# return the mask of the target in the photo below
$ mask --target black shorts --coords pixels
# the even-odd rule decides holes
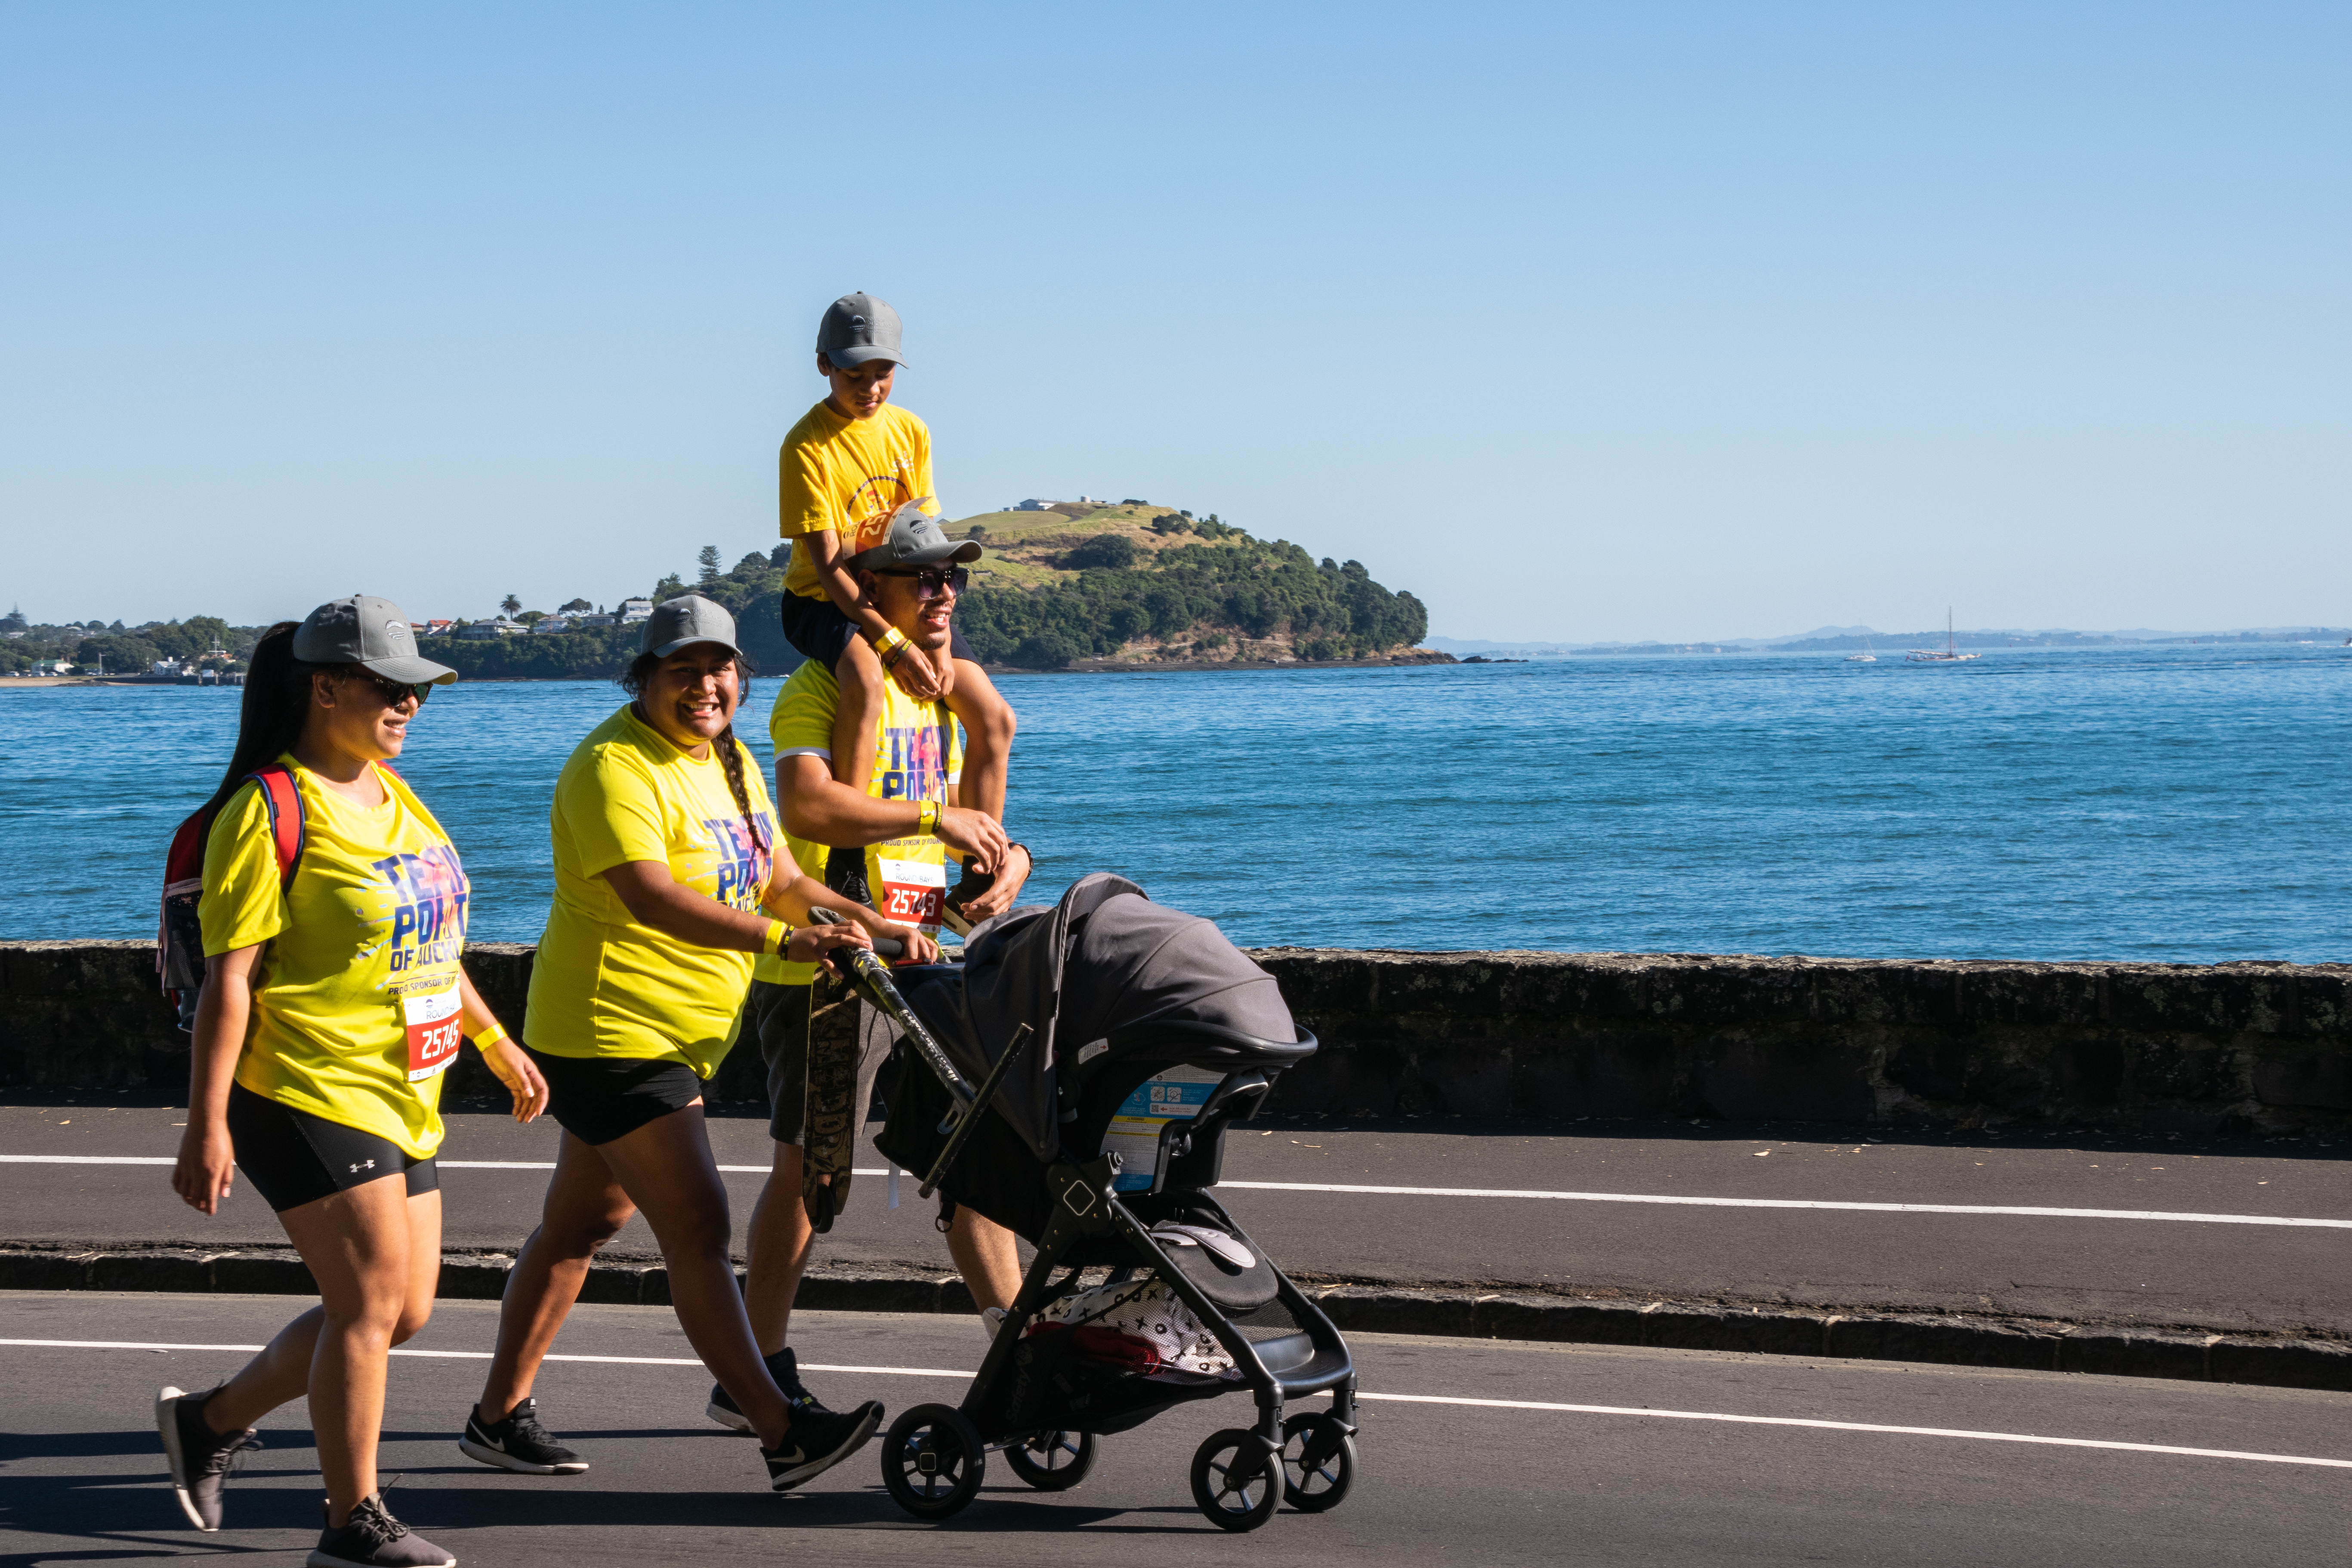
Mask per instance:
[[[803,1141],[806,1117],[806,1074],[811,984],[789,985],[754,980],[747,1003],[747,1022],[754,1028],[767,1072],[767,1089],[772,1110],[770,1131],[772,1142],[798,1146]],[[871,1104],[876,1079],[889,1052],[890,1032],[871,1010],[866,1008],[853,1115],[861,1125]]]
[[[284,1105],[233,1082],[226,1108],[236,1166],[275,1212],[282,1213],[399,1172],[404,1173],[408,1196],[439,1190],[435,1158],[413,1156],[386,1138]]]
[[[572,1058],[523,1047],[541,1071],[550,1089],[549,1114],[567,1131],[591,1146],[611,1142],[703,1098],[705,1084],[683,1060],[670,1058]]]
[[[816,659],[828,670],[835,668],[850,639],[856,635],[856,624],[828,598],[814,598],[787,591],[782,596],[780,616],[783,633],[793,647],[805,658]],[[950,658],[978,663],[960,626],[950,620]]]

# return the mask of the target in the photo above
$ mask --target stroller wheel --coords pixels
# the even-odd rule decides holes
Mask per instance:
[[[1283,1493],[1283,1468],[1277,1456],[1268,1453],[1255,1431],[1229,1427],[1211,1435],[1195,1452],[1191,1471],[1192,1488],[1197,1505],[1211,1521],[1223,1530],[1237,1532],[1252,1531],[1265,1524],[1279,1508]]]
[[[1351,1436],[1328,1414],[1314,1413],[1294,1416],[1284,1424],[1283,1462],[1286,1499],[1293,1508],[1317,1513],[1337,1506],[1349,1494],[1357,1468],[1356,1447]]]
[[[957,1408],[932,1403],[908,1410],[892,1424],[882,1449],[883,1479],[891,1496],[910,1514],[925,1520],[943,1520],[961,1510],[981,1489],[986,1453],[976,1431]]]
[[[1056,1430],[1031,1434],[1028,1437],[1007,1445],[1001,1452],[1010,1468],[1033,1489],[1048,1491],[1066,1490],[1076,1487],[1087,1477],[1097,1457],[1097,1439],[1093,1433]]]

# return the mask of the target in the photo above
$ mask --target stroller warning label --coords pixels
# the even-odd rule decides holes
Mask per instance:
[[[1224,1075],[1211,1069],[1178,1068],[1161,1073],[1133,1089],[1109,1121],[1103,1145],[1105,1152],[1115,1151],[1122,1156],[1122,1168],[1116,1183],[1116,1191],[1149,1190],[1156,1173],[1160,1130],[1171,1121],[1188,1120],[1197,1115]]]

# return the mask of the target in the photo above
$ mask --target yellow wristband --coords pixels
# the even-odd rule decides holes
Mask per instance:
[[[939,801],[927,799],[919,804],[919,833],[923,836],[935,836],[939,826],[941,808]]]
[[[484,1050],[496,1044],[508,1039],[509,1036],[500,1024],[493,1021],[488,1029],[473,1038],[477,1050]]]
[[[781,957],[790,939],[793,927],[782,921],[771,920],[763,940],[763,951],[771,952]]]

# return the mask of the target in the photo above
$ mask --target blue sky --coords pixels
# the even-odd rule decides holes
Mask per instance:
[[[38,617],[290,615],[352,590],[389,594],[416,615],[486,614],[499,596],[612,601],[718,542],[729,559],[773,542],[774,445],[822,388],[808,366],[816,314],[852,288],[891,299],[909,328],[898,398],[933,426],[943,500],[959,516],[1034,494],[1145,496],[1291,539],[1423,595],[1440,635],[1570,640],[1769,635],[1830,624],[2025,626],[2194,627],[2352,622],[2352,218],[2347,207],[2352,12],[2337,5],[1826,5],[1057,7],[6,5],[0,5],[0,505],[9,542],[0,592]]]

